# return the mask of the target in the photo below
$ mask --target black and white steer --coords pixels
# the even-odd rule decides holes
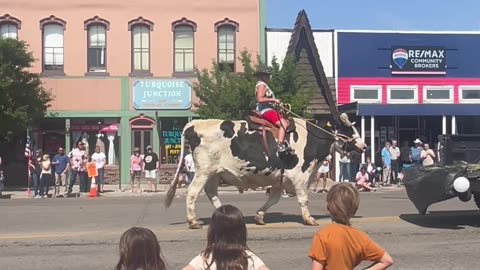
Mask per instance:
[[[204,189],[209,199],[217,209],[221,204],[218,194],[218,187],[221,180],[229,185],[236,186],[241,193],[246,188],[254,188],[272,186],[267,202],[258,210],[255,219],[258,224],[264,224],[264,214],[272,206],[278,202],[284,189],[289,193],[297,196],[301,208],[303,220],[309,225],[318,225],[308,210],[308,182],[314,177],[320,163],[331,151],[352,150],[364,151],[366,146],[355,128],[346,115],[342,114],[337,120],[325,119],[315,122],[322,130],[311,123],[301,119],[294,118],[291,124],[294,128],[287,138],[294,154],[283,154],[279,157],[276,151],[276,142],[271,133],[267,133],[267,142],[271,150],[269,155],[262,142],[262,132],[249,130],[247,121],[201,120],[195,120],[187,124],[183,131],[181,143],[183,151],[185,139],[190,144],[196,171],[195,177],[188,188],[186,198],[187,220],[191,229],[200,228],[195,213],[195,204],[200,192]],[[168,208],[174,197],[178,180],[180,164],[167,196],[165,203]],[[334,121],[331,129],[326,131],[328,121]]]

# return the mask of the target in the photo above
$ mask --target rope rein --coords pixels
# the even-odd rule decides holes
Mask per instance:
[[[304,121],[309,123],[314,127],[324,132],[329,135],[330,135],[336,140],[341,140],[345,142],[349,142],[353,140],[353,138],[349,137],[346,135],[338,133],[334,133],[323,128],[315,124],[310,122],[296,113],[292,112],[290,104],[281,103],[281,104],[276,105],[279,107],[284,110],[286,114],[290,114]],[[306,129],[308,129],[302,125],[301,126]]]

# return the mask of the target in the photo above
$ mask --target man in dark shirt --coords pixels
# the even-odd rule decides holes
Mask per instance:
[[[154,183],[155,185],[155,192],[157,192],[157,180],[156,182],[157,171],[159,168],[159,159],[157,154],[153,152],[153,150],[152,146],[147,146],[147,152],[144,156],[143,162],[144,164],[145,177],[148,181],[148,183],[150,191],[152,191],[153,187],[152,187]]]
[[[29,160],[29,165],[32,169],[31,173],[31,177],[33,182],[34,188],[34,198],[40,198],[40,184],[41,164],[42,160],[43,152],[40,148],[36,152],[35,157],[32,158],[32,160]]]

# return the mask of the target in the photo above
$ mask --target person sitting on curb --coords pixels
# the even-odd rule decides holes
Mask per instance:
[[[367,171],[367,167],[366,166],[362,166],[360,171],[358,172],[357,172],[355,180],[356,180],[356,185],[360,192],[361,191],[376,191],[376,189],[371,187],[371,183],[369,181],[369,175]]]
[[[393,264],[393,260],[389,254],[373,241],[362,231],[352,226],[350,220],[357,212],[359,204],[359,192],[349,183],[340,183],[333,186],[327,194],[326,202],[328,211],[331,215],[333,223],[320,230],[313,236],[312,243],[309,255],[312,261],[311,270],[325,270],[348,269],[353,269],[364,260],[375,262],[368,269],[386,269]]]

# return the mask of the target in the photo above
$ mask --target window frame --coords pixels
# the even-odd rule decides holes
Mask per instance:
[[[87,69],[85,76],[109,76],[108,67],[108,32],[110,28],[110,22],[98,16],[94,16],[93,18],[87,19],[84,23],[84,29],[87,35],[86,42],[87,42],[86,47],[87,51],[86,55],[87,57],[86,61]],[[91,70],[89,61],[90,37],[90,28],[94,26],[103,26],[105,29],[105,40],[104,53],[105,69]]]
[[[429,86],[423,86],[423,103],[428,103],[439,104],[444,103],[448,104],[453,103],[453,89],[454,89],[453,85],[436,86],[432,85],[427,85]],[[429,90],[448,90],[449,92],[449,99],[428,99],[427,92]]]
[[[179,20],[175,21],[172,24],[173,42],[173,70],[172,77],[194,77],[195,61],[195,35],[197,28],[197,24],[194,22],[190,20],[185,17],[184,17]],[[192,64],[193,68],[192,71],[177,71],[175,70],[176,64],[176,53],[175,40],[176,42],[175,35],[176,31],[175,30],[179,27],[191,27],[192,29]]]
[[[220,49],[220,30],[223,28],[228,28],[233,29],[233,54],[234,56],[233,63],[227,62],[223,62],[229,64],[233,64],[233,68],[230,72],[236,72],[237,48],[237,36],[236,34],[239,30],[239,24],[235,21],[231,20],[227,17],[220,21],[216,22],[214,25],[214,29],[217,34],[217,63],[221,69],[220,54],[221,56]],[[228,51],[224,53],[228,55]]]
[[[375,104],[382,103],[383,98],[382,93],[382,85],[351,85],[350,88],[350,102],[355,102],[365,104],[363,103],[370,104]],[[378,96],[377,94],[378,98],[376,99],[355,99],[354,96],[355,90],[377,90]]]
[[[128,29],[131,33],[131,71],[129,76],[134,77],[149,77],[154,75],[151,72],[151,33],[153,30],[154,23],[153,22],[142,17],[129,21],[128,25]],[[149,61],[148,70],[135,70],[134,56],[134,27],[142,26],[147,27],[148,31],[148,57]]]
[[[413,103],[418,104],[418,86],[416,85],[388,85],[387,88],[387,103],[390,104],[411,104]],[[412,99],[392,99],[391,96],[391,91],[393,90],[412,90],[414,93],[414,98]]]
[[[21,28],[21,21],[18,19],[8,14],[4,14],[6,15],[0,16],[0,26],[10,24],[15,26],[16,28],[16,38],[18,41],[19,37],[18,39],[19,34],[18,33]]]
[[[65,76],[65,44],[63,41],[63,69],[61,70],[46,70],[45,67],[45,47],[44,40],[45,36],[44,31],[44,27],[51,24],[55,24],[60,26],[64,29],[62,35],[64,40],[65,39],[64,34],[66,30],[66,21],[57,17],[53,15],[50,16],[41,20],[40,21],[41,38],[42,58],[42,72],[39,74],[42,76]]]
[[[480,103],[480,99],[464,99],[463,96],[463,91],[466,90],[476,90],[480,91],[480,85],[461,85],[459,86],[458,87],[458,99],[459,103],[466,103],[475,104]]]

